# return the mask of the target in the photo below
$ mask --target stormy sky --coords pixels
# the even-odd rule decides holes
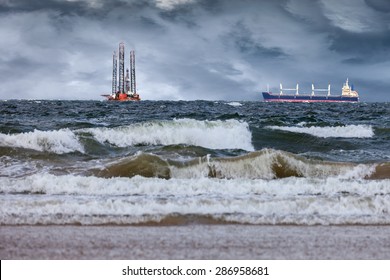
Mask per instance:
[[[340,93],[343,82],[348,78],[360,95],[362,101],[390,101],[390,0],[384,0],[42,0],[0,0],[0,99],[22,98],[33,99],[103,99],[99,94],[111,93],[112,54],[118,47],[119,42],[124,41],[126,48],[126,68],[128,64],[129,52],[134,48],[136,55],[137,87],[142,99],[155,100],[262,100],[261,93],[269,84],[270,90],[277,91],[280,82],[286,87],[293,87],[299,82],[301,92],[310,92],[312,82],[317,87],[325,88],[330,82],[333,94]]]

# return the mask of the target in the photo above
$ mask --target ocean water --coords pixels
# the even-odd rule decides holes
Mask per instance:
[[[234,223],[242,224],[313,225],[390,224],[390,103],[326,104],[276,104],[260,102],[192,101],[144,101],[140,102],[9,100],[0,102],[0,225],[7,225],[155,225],[217,224]]]

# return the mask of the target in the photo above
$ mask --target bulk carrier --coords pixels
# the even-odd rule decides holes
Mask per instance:
[[[290,88],[284,89],[280,83],[280,93],[273,93],[267,90],[267,92],[262,92],[263,97],[265,102],[359,102],[359,96],[357,91],[354,91],[353,86],[349,85],[348,78],[343,86],[341,95],[332,95],[330,92],[330,84],[327,89],[316,89],[312,83],[312,90],[311,94],[299,94],[299,86],[297,83],[296,88]],[[326,94],[317,94],[314,92],[326,92]],[[285,93],[285,91],[295,91],[295,93]]]

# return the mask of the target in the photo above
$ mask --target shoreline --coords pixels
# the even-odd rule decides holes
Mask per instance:
[[[268,225],[244,225],[230,224],[218,225],[192,224],[181,226],[113,226],[109,225],[101,226],[46,225],[28,226],[1,226],[0,235],[0,259],[100,259],[104,260],[135,259],[258,259],[280,260],[287,259],[390,259],[390,225],[346,225],[324,226]]]

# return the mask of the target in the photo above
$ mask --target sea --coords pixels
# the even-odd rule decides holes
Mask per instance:
[[[296,104],[234,101],[148,101],[134,102],[39,100],[1,100],[0,105],[0,225],[180,225],[207,224],[284,225],[390,225],[390,103],[302,103]]]

